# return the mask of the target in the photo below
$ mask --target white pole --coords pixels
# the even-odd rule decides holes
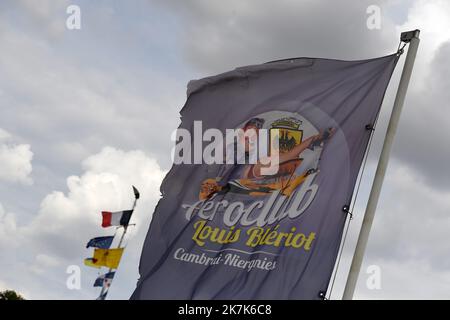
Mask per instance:
[[[402,33],[401,40],[404,42],[410,42],[409,47],[396,96],[391,115],[385,139],[376,172],[365,213],[363,221],[345,288],[343,296],[343,300],[352,300],[363,259],[370,231],[373,221],[386,170],[388,164],[389,156],[398,124],[405,98],[413,67],[418,47],[420,41],[419,36],[419,30],[415,30],[408,32]]]

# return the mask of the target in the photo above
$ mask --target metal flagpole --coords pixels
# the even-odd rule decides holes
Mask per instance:
[[[412,31],[402,33],[400,40],[405,43],[409,43],[409,47],[394,103],[385,139],[376,172],[363,220],[355,251],[343,295],[343,300],[352,300],[363,259],[370,231],[373,221],[387,166],[391,149],[405,98],[413,67],[418,47],[420,41],[419,36],[420,30],[417,29]]]
[[[131,210],[134,211],[134,210],[136,206],[138,198],[139,200],[140,195],[137,189],[133,186],[133,189],[135,197],[133,205]],[[105,300],[107,291],[105,287],[105,285],[103,285],[98,299],[101,300]],[[129,225],[123,226],[124,230],[118,244],[117,248],[121,248],[120,247],[124,239],[124,237],[127,231],[127,229]],[[108,269],[108,273],[112,272],[113,268]],[[105,281],[105,280],[106,279],[102,280]]]
[[[125,225],[127,226],[124,226],[124,230],[122,234],[121,238],[117,247],[117,248],[121,248],[120,247],[123,241],[125,235],[127,231],[127,229],[129,225]],[[133,205],[132,209],[130,210],[134,211],[137,201],[137,199],[135,199]]]

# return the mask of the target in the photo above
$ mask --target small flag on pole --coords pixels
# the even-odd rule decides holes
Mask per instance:
[[[90,240],[89,241],[86,246],[86,248],[93,247],[105,249],[109,249],[113,241],[114,237],[115,236],[106,236],[102,237],[97,237]]]
[[[102,214],[103,219],[102,222],[102,227],[107,228],[105,227],[116,226],[128,226],[133,210],[124,210],[126,211],[113,212],[103,211]]]
[[[123,253],[124,247],[121,247],[123,241],[132,215],[138,199],[140,198],[140,194],[136,187],[132,186],[135,199],[131,210],[127,210],[115,212],[102,211],[102,227],[119,226],[124,226],[123,231],[117,246],[117,248],[111,248],[115,235],[111,236],[106,236],[96,237],[89,240],[85,248],[93,247],[95,248],[93,257],[84,259],[84,264],[87,266],[97,268],[106,267],[110,269],[107,273],[98,276],[93,285],[95,287],[103,287],[97,300],[105,300],[110,286],[113,280],[115,273],[112,269],[117,269]]]
[[[103,285],[104,279],[104,275],[103,275],[99,277],[98,277],[95,281],[93,286],[96,287],[102,287]]]
[[[112,283],[113,277],[107,278],[105,274],[105,278],[103,279],[102,280],[102,284],[100,285],[102,288],[102,290],[99,297],[95,300],[105,300],[107,295],[109,291],[109,289]],[[114,272],[111,273],[114,274]]]
[[[104,266],[113,269],[117,269],[118,266],[120,262],[121,257],[123,253],[124,248],[108,249],[98,249],[98,248],[94,250],[94,255],[93,259],[98,261],[93,262],[95,263],[93,264],[100,266]]]
[[[132,186],[135,197],[136,200],[140,198],[140,194],[137,188],[133,186]]]
[[[113,278],[114,278],[115,272],[109,272],[107,273],[102,275],[97,278],[94,283],[94,287],[103,287],[106,282],[111,283]]]

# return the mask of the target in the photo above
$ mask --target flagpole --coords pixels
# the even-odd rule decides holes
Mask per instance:
[[[133,205],[131,211],[134,211],[135,208],[138,200],[140,196],[139,193],[135,187],[133,185],[133,189],[135,197]],[[127,232],[128,224],[123,227],[124,229],[124,230],[118,244],[117,248],[120,248],[125,236],[126,232]],[[99,300],[105,300],[106,296],[104,295],[106,291],[105,285],[103,285],[99,296]],[[108,273],[112,272],[113,268],[108,269]]]
[[[128,225],[126,225],[125,227],[124,225],[124,230],[123,232],[117,248],[120,248],[121,244],[122,244],[124,237],[127,231]],[[132,209],[132,211],[134,211],[137,201],[137,199],[135,198]]]
[[[343,295],[343,300],[351,300],[353,296],[360,271],[364,254],[367,244],[370,231],[373,221],[377,205],[388,163],[389,156],[394,139],[405,98],[413,67],[418,47],[420,41],[419,36],[420,30],[415,30],[401,33],[401,42],[409,43],[409,47],[398,88],[383,146],[372,187],[363,220],[355,251]]]

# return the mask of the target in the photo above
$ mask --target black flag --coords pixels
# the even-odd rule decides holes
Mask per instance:
[[[139,199],[140,198],[140,194],[136,187],[132,186],[135,197],[135,199]]]

